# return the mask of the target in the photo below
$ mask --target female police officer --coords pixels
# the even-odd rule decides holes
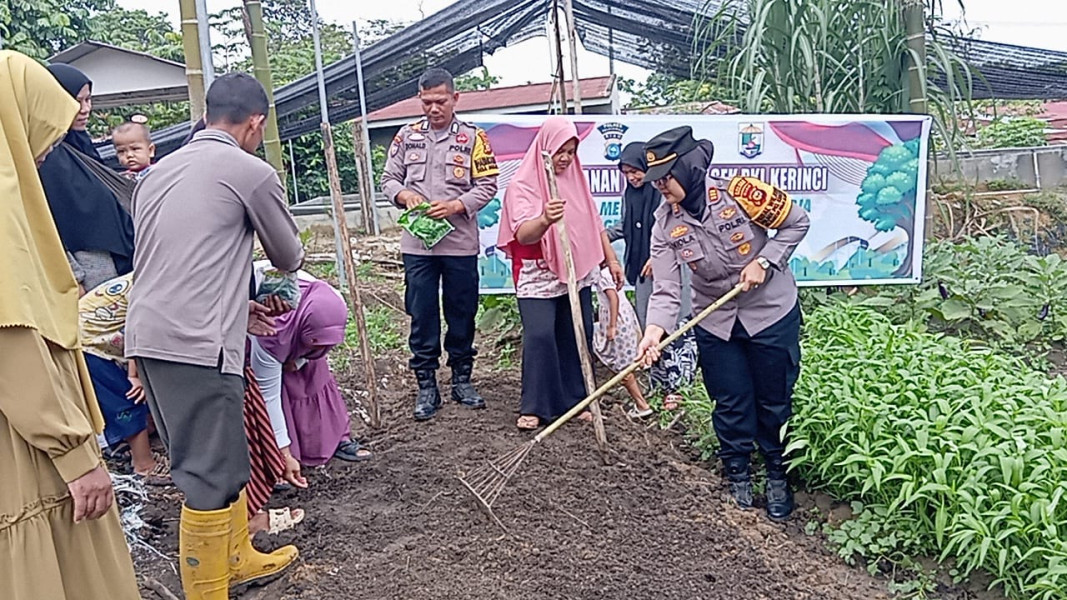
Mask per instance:
[[[799,327],[801,322],[796,283],[788,267],[788,259],[809,228],[807,212],[792,203],[785,193],[751,177],[734,177],[730,182],[707,175],[714,149],[710,141],[694,139],[689,126],[666,131],[647,142],[645,149],[649,168],[646,175],[662,193],[666,202],[656,211],[651,250],[654,290],[649,303],[647,328],[639,350],[646,365],[659,359],[655,346],[667,330],[674,327],[680,300],[680,269],[692,269],[693,312],[700,311],[740,282],[745,292],[705,319],[696,330],[703,379],[709,395],[716,400],[713,422],[732,496],[742,509],[753,506],[749,456],[757,443],[767,464],[767,514],[774,520],[786,519],[793,510],[793,496],[787,480],[782,429],[791,414],[792,389],[799,373]],[[771,238],[767,230],[778,231]]]

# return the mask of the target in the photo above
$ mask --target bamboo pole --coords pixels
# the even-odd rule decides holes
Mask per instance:
[[[577,42],[576,25],[573,7],[573,0],[564,0],[564,10],[567,21],[569,51],[570,57],[572,88],[572,95],[574,103],[574,114],[582,114],[582,101],[580,83],[578,71]]]
[[[195,0],[196,13],[198,36],[198,42],[200,50],[201,62],[201,66],[203,74],[205,90],[209,89],[215,78],[215,72],[213,64],[213,60],[212,47],[210,39],[210,29],[209,14],[205,0]]]
[[[571,311],[576,345],[578,349],[584,381],[588,394],[597,389],[594,371],[585,332],[584,319],[581,307],[572,251],[568,233],[562,218],[556,225],[564,251],[567,274],[568,297]],[[599,402],[593,401],[588,404],[592,414],[596,443],[606,464],[609,460],[606,433]],[[551,155],[547,152],[541,152],[552,198],[559,198],[557,182]]]
[[[558,84],[558,89],[560,101],[560,114],[567,114],[568,110],[565,81],[565,73],[563,63],[563,58],[562,41],[559,20],[559,15],[558,0],[554,0],[552,17],[554,30],[556,57],[556,68]]]
[[[250,44],[253,63],[253,72],[256,78],[263,86],[267,93],[269,108],[264,139],[264,147],[267,160],[275,170],[284,187],[287,180],[284,164],[273,87],[272,73],[267,53],[268,49],[261,0],[243,0],[243,4],[250,26]]]
[[[906,46],[908,50],[906,54],[909,112],[916,114],[928,114],[926,66],[927,56],[925,35],[924,0],[904,0],[902,7],[906,36]],[[931,194],[927,194],[926,198],[924,236],[929,241],[934,230],[934,214]],[[916,245],[916,240],[908,240],[912,247]],[[927,182],[919,182],[921,186]]]
[[[368,167],[360,151],[364,144],[363,127],[357,121],[352,128],[353,142],[357,175],[359,181],[363,230],[367,234],[378,235],[375,211],[372,180],[373,176],[373,170],[368,172]]]
[[[203,118],[206,106],[205,101],[205,89],[203,73],[196,6],[196,0],[179,0],[180,17],[183,48],[190,106],[190,116],[192,121],[196,122]]]
[[[366,384],[368,394],[367,405],[371,428],[381,428],[381,419],[377,391],[378,384],[375,371],[374,358],[371,351],[363,306],[358,284],[358,279],[354,264],[351,240],[344,209],[344,204],[331,127],[329,122],[327,98],[324,78],[318,17],[314,0],[309,0],[320,105],[321,127],[332,205],[336,244],[338,249],[338,269],[342,280],[346,282],[347,298],[357,325],[361,354],[364,363]]]
[[[363,170],[366,174],[366,185],[363,185],[364,175],[360,174],[361,189],[365,195],[364,227],[367,232],[372,232],[376,235],[380,234],[380,226],[374,198],[374,183],[373,156],[370,143],[369,123],[367,119],[368,114],[365,91],[361,54],[361,44],[358,31],[358,23],[353,21],[353,36],[354,54],[358,87],[359,93],[361,117],[353,128],[354,142],[354,149],[357,165],[363,164]],[[362,161],[359,150],[362,149]],[[361,137],[363,143],[358,143]]]
[[[381,417],[377,393],[378,387],[373,356],[369,341],[364,310],[355,269],[350,235],[344,211],[343,200],[331,127],[328,122],[322,122],[321,127],[333,209],[341,236],[349,303],[356,321],[359,338],[361,356],[364,362],[366,385],[368,396],[367,406],[371,427],[376,429],[381,427]]]

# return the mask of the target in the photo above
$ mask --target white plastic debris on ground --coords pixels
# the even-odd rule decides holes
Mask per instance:
[[[144,507],[150,500],[145,484],[141,479],[134,475],[126,475],[111,473],[111,477],[120,514],[120,520],[129,548],[142,548],[169,561],[174,560],[146,542],[140,533],[148,524],[140,517]]]

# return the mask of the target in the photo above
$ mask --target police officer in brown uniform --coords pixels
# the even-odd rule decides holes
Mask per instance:
[[[454,109],[459,96],[455,91],[452,75],[444,69],[434,68],[425,72],[419,80],[419,94],[425,117],[403,127],[393,140],[381,182],[382,191],[400,208],[412,208],[423,203],[430,203],[429,217],[449,220],[455,229],[430,249],[405,231],[401,244],[405,271],[406,309],[411,318],[410,349],[413,355],[409,365],[415,372],[419,387],[414,412],[416,420],[427,420],[434,416],[441,404],[436,377],[441,351],[441,323],[442,301],[447,330],[444,343],[452,373],[452,399],[470,408],[483,408],[486,402],[474,389],[470,379],[476,351],[473,346],[479,291],[478,253],[479,245],[477,214],[496,195],[498,168],[485,131],[455,118]]]
[[[782,191],[751,177],[734,177],[730,182],[707,175],[715,149],[708,140],[695,141],[689,126],[672,129],[653,138],[645,146],[649,168],[645,176],[662,192],[665,202],[656,212],[651,251],[654,288],[649,304],[646,332],[639,349],[647,365],[660,358],[655,347],[666,331],[674,327],[680,302],[680,269],[691,269],[694,313],[703,309],[741,282],[745,292],[705,319],[696,330],[702,374],[709,395],[716,400],[713,423],[720,445],[719,451],[735,502],[744,509],[753,505],[749,460],[755,445],[760,447],[767,469],[767,513],[774,520],[786,519],[793,511],[793,495],[787,479],[782,428],[792,413],[792,390],[799,374],[801,317],[796,282],[788,266],[789,258],[809,228],[809,216]]]

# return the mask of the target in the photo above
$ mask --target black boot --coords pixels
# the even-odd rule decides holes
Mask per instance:
[[[775,521],[783,521],[789,518],[794,509],[794,495],[786,471],[784,460],[780,457],[765,458],[767,469],[766,496],[767,502],[766,510],[769,518]]]
[[[473,365],[469,363],[452,366],[452,372],[451,395],[453,400],[469,408],[476,409],[484,408],[486,405],[485,401],[477,392],[471,382],[471,377]]]
[[[752,507],[753,503],[753,493],[748,458],[744,459],[731,459],[724,462],[724,467],[728,481],[730,493],[737,506],[742,509],[748,509]]]
[[[415,372],[418,384],[418,392],[415,403],[414,416],[415,420],[422,421],[432,418],[440,407],[442,402],[438,388],[436,377],[436,370],[416,370]]]

